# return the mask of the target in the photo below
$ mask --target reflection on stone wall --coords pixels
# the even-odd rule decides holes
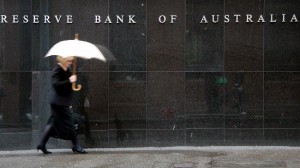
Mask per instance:
[[[104,46],[112,52],[115,58],[105,63],[97,60],[78,60],[78,83],[83,84],[83,89],[76,93],[76,99],[73,110],[86,119],[80,127],[80,138],[86,147],[117,147],[207,145],[299,145],[300,136],[299,113],[300,103],[298,98],[300,81],[298,69],[300,60],[299,39],[300,35],[299,23],[250,23],[240,22],[200,24],[201,17],[221,14],[239,14],[244,15],[250,13],[256,16],[263,13],[285,13],[289,15],[300,12],[300,2],[296,0],[253,0],[242,1],[236,0],[98,0],[85,1],[81,0],[53,1],[10,1],[0,0],[0,12],[8,15],[15,14],[65,15],[72,14],[75,21],[71,24],[62,23],[42,24],[0,24],[0,134],[7,135],[0,139],[0,149],[28,149],[36,146],[43,128],[50,114],[50,110],[47,98],[50,85],[51,70],[56,62],[54,57],[43,58],[50,47],[61,40],[73,39],[75,33],[79,33],[79,39]],[[136,24],[119,23],[105,24],[94,24],[94,15],[108,16],[136,14]],[[163,24],[158,21],[159,15],[164,15],[168,18],[174,14],[178,15],[175,24],[167,22]],[[49,148],[67,147],[63,141],[51,139]]]

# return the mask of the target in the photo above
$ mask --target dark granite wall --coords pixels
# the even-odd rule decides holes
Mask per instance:
[[[0,135],[0,149],[23,149],[34,148],[38,142],[50,112],[47,96],[50,85],[51,70],[55,63],[55,57],[43,58],[49,49],[60,40],[74,39],[74,33],[79,33],[79,39],[102,45],[108,48],[115,55],[109,57],[106,63],[96,60],[78,60],[78,77],[83,89],[76,94],[77,98],[73,110],[88,119],[81,127],[80,136],[83,145],[89,147],[129,147],[152,146],[192,146],[221,145],[299,145],[300,139],[300,86],[300,76],[299,72],[300,62],[300,23],[290,23],[293,14],[300,16],[300,0],[130,0],[67,0],[63,1],[55,0],[38,1],[0,0],[0,15],[7,15],[9,23],[0,23]],[[40,15],[41,22],[37,24],[10,23],[12,14],[23,15]],[[58,140],[50,140],[49,148],[66,148],[68,143]],[[52,24],[43,24],[42,15],[52,16]],[[116,23],[115,15],[124,15],[124,23]],[[65,15],[73,15],[73,24],[66,24]],[[136,24],[128,24],[128,15],[135,15]],[[62,23],[55,23],[53,15],[62,15]],[[100,15],[103,23],[95,24],[94,15]],[[253,15],[253,23],[246,23],[246,14]],[[270,23],[270,14],[276,14],[277,23]],[[166,23],[160,23],[158,19],[160,15],[166,15]],[[262,13],[265,17],[265,23],[256,23]],[[219,15],[219,22],[212,23],[212,15]],[[112,24],[104,24],[107,15],[111,16]],[[170,23],[170,15],[177,15],[175,23]],[[224,15],[230,15],[230,23],[224,23]],[[207,17],[208,23],[200,23],[203,15]],[[240,14],[239,23],[235,22],[234,14]],[[286,14],[286,23],[281,22],[282,14]]]

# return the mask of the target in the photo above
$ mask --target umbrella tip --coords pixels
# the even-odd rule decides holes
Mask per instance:
[[[75,40],[78,40],[79,38],[79,34],[77,33],[75,33]]]

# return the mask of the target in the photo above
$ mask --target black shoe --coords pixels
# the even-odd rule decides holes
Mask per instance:
[[[38,145],[37,148],[37,150],[41,150],[44,154],[50,154],[53,152],[48,151],[44,145]]]
[[[85,154],[87,153],[83,148],[79,147],[73,147],[72,150],[74,153]]]

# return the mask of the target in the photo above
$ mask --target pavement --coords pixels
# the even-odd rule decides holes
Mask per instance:
[[[45,156],[41,151],[31,150],[0,151],[0,168],[70,168],[144,168],[230,168],[300,168],[300,147],[278,146],[229,146],[185,147],[152,147],[130,148],[87,148],[88,154],[73,154],[71,149],[47,149],[53,153]]]

